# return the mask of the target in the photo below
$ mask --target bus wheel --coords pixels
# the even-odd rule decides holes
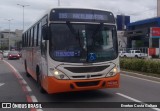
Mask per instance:
[[[135,55],[135,58],[138,58],[138,55]]]
[[[42,86],[41,83],[42,77],[39,71],[39,68],[36,68],[37,76],[37,80],[39,91],[44,94],[46,93],[46,92]]]
[[[26,76],[29,77],[30,77],[30,75],[27,70],[27,65],[25,60],[24,64],[25,62],[24,66],[25,64],[25,68]]]

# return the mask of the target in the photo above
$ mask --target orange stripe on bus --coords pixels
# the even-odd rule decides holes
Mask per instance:
[[[93,90],[105,88],[119,88],[119,82],[120,74],[118,73],[117,75],[113,77],[103,78],[96,79],[80,80],[59,80],[52,76],[47,76],[43,75],[41,83],[42,83],[42,87],[50,94],[55,93],[65,92],[78,91],[89,90]],[[96,81],[101,81],[97,84],[99,85],[92,86],[78,87],[76,84],[76,82],[82,83],[85,82],[93,82]],[[35,80],[36,80],[36,75],[34,71],[28,68],[27,69],[28,71]],[[71,84],[73,87],[75,88],[71,88]],[[104,82],[105,84],[103,87]]]
[[[48,87],[47,92],[51,94],[52,93],[66,92],[75,91],[90,90],[100,89],[105,88],[118,88],[119,86],[119,81],[120,75],[119,72],[116,76],[108,78],[93,79],[89,80],[57,80],[56,78],[52,77],[46,77],[47,80],[45,81],[48,81]],[[78,87],[76,84],[76,82],[82,82],[80,83],[87,82],[93,82],[96,81],[100,81],[98,85],[92,86]],[[112,82],[116,84],[109,84],[107,83],[110,82],[114,81]],[[71,83],[74,87],[73,90],[71,87]],[[103,84],[105,81],[105,85],[103,87]]]

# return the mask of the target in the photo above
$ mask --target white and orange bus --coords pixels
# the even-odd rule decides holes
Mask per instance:
[[[27,76],[32,76],[37,82],[40,88],[41,93],[45,91],[50,94],[52,93],[56,93],[73,91],[92,90],[104,88],[119,88],[119,83],[120,73],[119,64],[117,36],[116,25],[114,16],[111,12],[103,10],[97,9],[71,8],[53,8],[34,24],[23,33],[22,41],[23,47],[22,55]]]

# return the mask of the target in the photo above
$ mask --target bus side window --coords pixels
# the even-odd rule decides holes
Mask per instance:
[[[28,33],[27,40],[27,44],[26,44],[28,48],[30,45],[30,30]]]
[[[23,47],[26,47],[26,44],[27,32],[26,32],[23,38]]]
[[[26,40],[25,46],[28,47],[28,39],[27,39],[29,36],[29,31],[27,31],[26,39],[25,42]]]
[[[26,47],[26,43],[27,31],[26,33],[23,39],[24,39],[23,44],[24,47]]]
[[[36,46],[38,46],[39,33],[39,22],[37,25],[36,38]]]
[[[25,40],[26,36],[23,36],[23,47],[25,47]]]
[[[32,27],[31,32],[31,44],[32,42],[31,47],[35,46],[34,45],[34,27]]]
[[[47,48],[47,41],[42,39],[44,38],[42,37],[41,50],[42,57],[43,55],[45,57],[46,56]],[[43,26],[42,25],[42,27],[43,27]],[[41,36],[42,36],[42,35],[41,34]]]
[[[31,30],[29,30],[28,35],[27,39],[28,37],[28,47],[32,46],[31,45]]]
[[[27,36],[25,36],[25,47],[27,47]]]
[[[38,36],[38,46],[42,45],[41,44],[42,37],[41,32],[42,31],[41,28],[42,30],[41,26],[41,22],[39,23]]]
[[[47,50],[46,45],[47,47],[46,42],[46,40],[42,40],[41,48],[41,52],[42,56],[46,56],[46,52]]]
[[[22,35],[22,47],[24,47],[24,40],[26,33]]]
[[[37,43],[37,25],[35,25],[34,30],[34,46],[38,45],[37,44],[36,41]]]
[[[24,44],[26,48],[27,46],[27,36],[25,36],[25,41],[24,39],[25,42]],[[28,32],[27,33],[28,35]]]

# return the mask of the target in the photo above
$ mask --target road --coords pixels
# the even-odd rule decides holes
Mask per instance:
[[[0,85],[0,98],[0,102],[160,102],[160,83],[158,82],[150,81],[143,79],[122,74],[121,75],[121,81],[120,88],[116,89],[104,89],[92,91],[71,92],[69,93],[54,94],[50,95],[46,94],[41,94],[38,89],[38,87],[35,80],[34,80],[30,77],[31,78],[26,77],[24,68],[21,60],[3,60],[5,61],[0,61]],[[103,108],[44,108],[43,111],[98,111],[150,111],[160,111],[160,109],[156,108]]]

